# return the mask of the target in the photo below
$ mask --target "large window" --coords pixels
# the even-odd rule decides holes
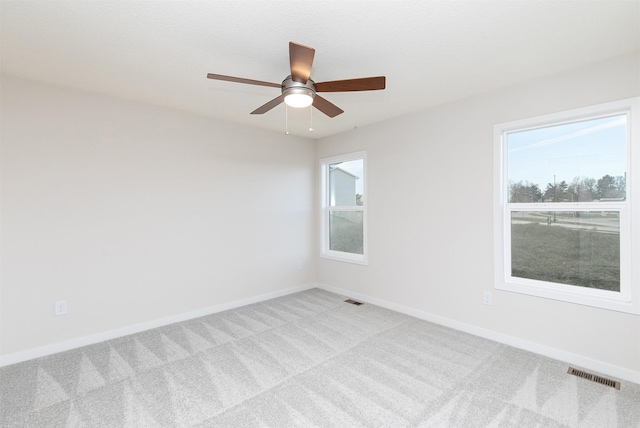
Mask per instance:
[[[638,133],[638,99],[633,99],[503,124],[495,125],[496,180],[495,191],[495,287],[500,289],[632,313],[639,313],[639,257],[640,247],[638,194],[640,167]]]
[[[321,255],[327,258],[358,263],[366,264],[366,223],[365,196],[366,152],[360,152],[324,159],[320,163],[321,174],[322,216],[321,214],[322,248]]]

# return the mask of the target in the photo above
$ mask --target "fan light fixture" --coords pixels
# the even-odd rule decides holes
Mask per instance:
[[[286,104],[290,107],[298,108],[302,108],[310,106],[313,102],[313,98],[308,94],[298,93],[294,93],[285,96],[284,100]]]
[[[282,82],[282,94],[284,97],[284,101],[286,105],[294,108],[303,108],[312,105],[315,94],[314,82],[309,78],[306,83],[296,82],[291,79],[290,75]]]
[[[359,78],[315,83],[310,77],[315,52],[313,48],[296,43],[289,42],[289,59],[291,74],[284,79],[281,84],[270,82],[211,73],[207,73],[207,78],[212,79],[254,85],[281,88],[281,95],[271,100],[254,110],[250,114],[263,114],[269,111],[284,101],[286,105],[296,108],[300,108],[312,106],[331,118],[343,113],[344,111],[316,93],[323,92],[344,92],[381,90],[386,88],[386,78],[382,76]]]

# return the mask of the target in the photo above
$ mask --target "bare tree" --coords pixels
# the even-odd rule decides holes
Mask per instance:
[[[534,184],[527,181],[520,181],[518,182],[511,182],[509,186],[510,193],[509,196],[509,201],[512,203],[540,202],[542,197],[542,193],[537,184]]]

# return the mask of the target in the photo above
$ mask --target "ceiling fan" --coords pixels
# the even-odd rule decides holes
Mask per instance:
[[[350,79],[315,83],[310,77],[314,57],[315,49],[290,41],[289,48],[291,74],[285,78],[281,84],[242,78],[211,73],[207,74],[207,78],[226,81],[263,86],[276,87],[281,89],[281,95],[273,99],[250,113],[253,114],[264,114],[284,101],[289,107],[305,107],[312,105],[332,119],[344,111],[316,93],[321,92],[342,92],[380,90],[385,89],[386,81],[384,76]]]

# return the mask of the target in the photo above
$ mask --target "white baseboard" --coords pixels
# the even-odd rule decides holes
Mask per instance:
[[[248,298],[238,300],[198,310],[171,316],[113,330],[53,344],[10,354],[0,357],[0,367],[9,365],[56,353],[65,351],[125,336],[159,327],[208,315],[279,297],[317,287],[315,283],[310,283]]]
[[[134,325],[54,344],[6,355],[0,357],[0,367],[17,363],[44,356],[77,348],[175,323],[192,319],[287,295],[294,293],[311,289],[315,287],[389,309],[431,322],[521,349],[529,351],[620,379],[640,384],[640,373],[604,362],[525,340],[443,317],[409,307],[337,287],[324,284],[318,284],[310,283],[248,298],[238,300],[215,306]]]
[[[317,287],[324,290],[342,295],[361,301],[379,306],[421,319],[491,340],[558,360],[593,371],[620,379],[640,384],[640,373],[604,362],[568,352],[540,344],[479,327],[412,308],[337,287],[318,283]]]

